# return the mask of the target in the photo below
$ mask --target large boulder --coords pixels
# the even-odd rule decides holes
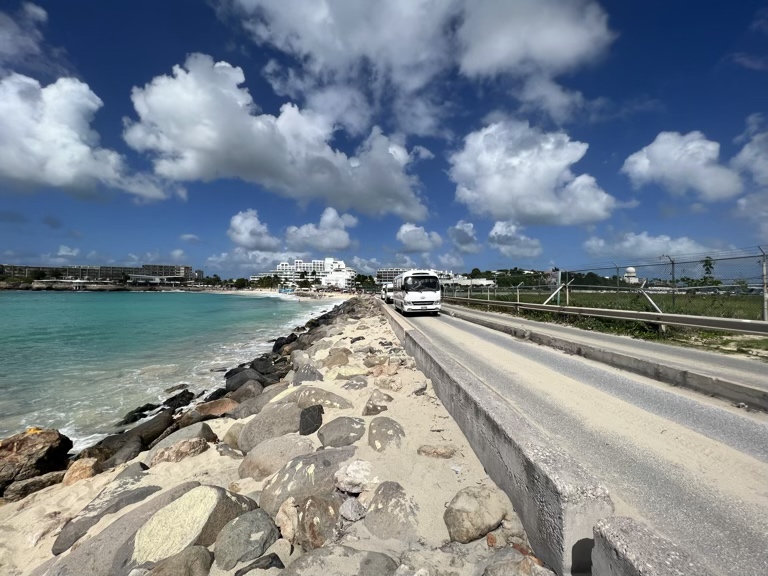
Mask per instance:
[[[305,551],[321,547],[327,542],[334,538],[340,518],[339,510],[344,500],[340,495],[332,493],[327,495],[313,495],[306,499],[299,508],[296,540]]]
[[[183,390],[175,395],[170,397],[164,401],[163,405],[172,410],[175,410],[190,404],[195,397],[194,393],[188,390]]]
[[[342,492],[353,494],[360,494],[371,480],[372,472],[372,466],[369,462],[362,460],[355,460],[343,466],[336,471],[334,475],[334,480],[336,488]]]
[[[65,471],[57,471],[26,479],[15,481],[6,487],[3,497],[9,502],[14,502],[20,500],[33,493],[48,487],[62,482],[65,475]]]
[[[262,394],[264,388],[257,380],[249,380],[228,397],[238,403],[241,403],[256,397]],[[236,405],[233,409],[237,408]]]
[[[113,522],[103,530],[77,547],[68,554],[60,558],[47,569],[46,576],[126,576],[131,571],[125,567],[129,564],[133,549],[133,542],[137,531],[153,514],[196,486],[200,484],[196,482],[187,482],[159,494],[149,501],[125,514]]]
[[[203,416],[220,416],[237,408],[239,402],[231,398],[221,398],[213,401],[198,404],[195,408],[196,411]]]
[[[294,433],[268,439],[260,443],[247,453],[238,470],[240,478],[250,477],[256,480],[261,481],[277,471],[289,461],[296,457],[314,452],[314,443],[307,437]]]
[[[62,482],[64,486],[68,486],[84,479],[92,477],[102,472],[103,468],[96,458],[85,458],[73,462],[67,470]]]
[[[162,463],[176,463],[186,458],[198,455],[208,450],[209,446],[206,440],[202,438],[188,438],[180,441],[170,446],[161,449],[156,452],[149,463],[150,468]]]
[[[208,546],[213,544],[222,528],[230,521],[246,512],[257,509],[256,503],[251,499],[215,486],[200,486],[191,490],[153,515],[137,532],[131,561],[137,566],[149,562],[159,562],[193,545]]]
[[[297,457],[289,461],[269,480],[265,483],[259,500],[260,506],[272,516],[276,514],[283,501],[292,496],[298,501],[313,495],[331,494],[335,490],[334,479],[334,474],[343,463],[354,456],[355,449],[350,447],[335,449],[326,449],[315,453]]]
[[[215,542],[215,559],[217,566],[225,570],[231,570],[239,562],[244,562],[258,558],[279,538],[280,534],[277,527],[268,514],[264,510],[258,509],[243,514],[232,520],[223,527]]]
[[[320,371],[310,364],[304,364],[295,371],[292,383],[295,387],[307,381],[323,381],[324,377]]]
[[[139,455],[145,448],[144,444],[140,436],[137,435],[133,436],[127,436],[126,441],[109,459],[105,460],[101,463],[103,469],[106,470],[110,469],[127,462]]]
[[[207,442],[217,442],[218,438],[208,424],[201,422],[186,427],[174,432],[155,445],[144,459],[145,464],[150,464],[159,451],[168,448],[181,441],[196,438],[201,438]]]
[[[395,534],[399,540],[411,540],[417,538],[417,519],[415,506],[408,497],[402,486],[396,482],[388,481],[382,483],[378,486],[368,507],[368,511],[363,522],[365,526],[373,535],[383,539],[392,538]]]
[[[394,398],[378,389],[375,389],[367,401],[362,413],[363,416],[376,415],[388,409],[387,404],[391,403],[394,399]]]
[[[67,454],[73,445],[71,440],[54,429],[45,429],[29,428],[25,431],[0,441],[0,495],[2,495],[7,486],[16,481],[24,480],[51,472],[65,470],[68,463]]]
[[[203,546],[191,546],[168,558],[157,564],[153,569],[148,572],[147,576],[208,576],[213,560],[213,556],[211,552]]]
[[[318,438],[324,447],[339,447],[353,444],[363,436],[365,432],[365,422],[362,418],[344,417],[339,417],[320,427],[318,431]]]
[[[390,576],[394,575],[399,563],[383,553],[360,550],[345,546],[331,546],[314,549],[298,558],[283,571],[280,576],[348,576]]]
[[[52,547],[52,554],[58,555],[67,550],[86,533],[91,527],[108,514],[112,514],[129,505],[143,500],[152,494],[161,490],[160,486],[149,486],[139,487],[135,486],[145,477],[146,466],[140,463],[134,463],[125,468],[112,482],[102,489],[100,493],[76,515],[63,526]]]
[[[238,445],[241,451],[247,453],[262,441],[279,436],[299,431],[301,410],[295,403],[287,403],[278,405],[267,411],[263,411],[255,415],[243,428],[239,436]]]
[[[303,386],[296,392],[296,401],[300,409],[319,404],[327,408],[342,409],[348,409],[353,408],[353,404],[348,400],[332,392],[327,391],[321,388],[313,386]]]
[[[391,446],[395,446],[399,447],[405,434],[405,432],[401,425],[395,421],[387,417],[376,417],[371,420],[368,433],[368,443],[376,452],[382,452]]]
[[[254,380],[262,384],[267,384],[268,380],[261,374],[251,368],[247,368],[231,376],[226,379],[225,387],[227,391],[233,392],[237,390],[248,382]]]
[[[268,387],[259,395],[253,398],[244,401],[234,410],[227,415],[233,418],[241,419],[261,412],[267,404],[269,404],[274,398],[287,390],[290,385],[287,383],[283,384],[278,384]]]
[[[467,543],[483,537],[500,525],[509,512],[510,507],[508,498],[498,489],[480,485],[467,487],[459,491],[450,502],[444,513],[444,520],[451,540],[463,543]]]

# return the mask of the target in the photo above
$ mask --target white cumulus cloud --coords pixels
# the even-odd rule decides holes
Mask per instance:
[[[320,251],[347,250],[351,245],[351,240],[346,228],[353,227],[357,224],[357,219],[349,214],[340,215],[335,209],[329,207],[324,210],[318,225],[310,223],[299,227],[293,226],[288,227],[286,231],[286,244],[289,249],[296,250],[309,250]]]
[[[7,71],[7,68],[27,63],[43,54],[43,35],[39,27],[47,22],[47,13],[43,8],[31,3],[24,3],[15,18],[4,12],[0,11],[0,74]]]
[[[61,78],[47,86],[43,86],[36,80],[20,74],[13,73],[0,80],[0,177],[19,185],[47,186],[76,190],[88,190],[100,185],[121,189],[145,199],[163,199],[171,194],[156,178],[142,174],[129,175],[123,157],[116,152],[99,146],[99,136],[90,126],[93,116],[104,105],[85,83],[73,78]]]
[[[256,210],[250,209],[238,213],[231,218],[230,225],[227,233],[230,239],[238,246],[253,251],[275,251],[279,249],[281,245],[280,240],[269,233],[268,226],[260,221]]]
[[[500,120],[471,133],[464,138],[463,148],[450,156],[450,177],[456,184],[456,199],[478,215],[487,215],[502,221],[513,221],[522,225],[535,224],[569,225],[592,223],[608,218],[617,206],[616,199],[600,188],[592,176],[585,174],[575,176],[569,168],[584,157],[588,144],[570,140],[565,132],[544,132],[524,122],[513,120]]]
[[[158,76],[142,88],[133,88],[132,100],[139,118],[138,122],[127,121],[124,138],[134,150],[147,153],[153,160],[156,174],[169,179],[186,181],[225,178],[239,178],[301,202],[319,200],[340,210],[354,209],[366,214],[379,215],[391,213],[410,218],[424,219],[427,212],[418,195],[419,181],[407,171],[421,155],[409,152],[402,143],[387,137],[375,126],[351,158],[328,145],[334,134],[334,124],[324,115],[289,104],[282,105],[279,116],[257,113],[257,107],[247,89],[239,87],[245,80],[243,70],[224,62],[215,63],[208,55],[192,54],[182,66],[174,66],[172,76]]]
[[[80,251],[78,248],[72,248],[65,245],[60,245],[58,251],[57,256],[62,257],[75,257],[79,255]]]
[[[186,257],[186,255],[183,249],[175,249],[170,252],[171,259],[174,261],[178,262],[183,261]]]
[[[511,222],[505,222],[497,221],[494,225],[488,236],[488,241],[489,245],[497,250],[503,255],[512,258],[534,258],[540,256],[543,250],[539,240],[525,236],[522,232],[522,228]]]
[[[184,234],[180,235],[179,239],[185,242],[194,243],[196,243],[200,241],[200,239],[197,235],[189,233]]]
[[[674,132],[661,132],[651,144],[631,155],[625,160],[621,171],[627,175],[636,188],[653,183],[658,184],[675,194],[683,194],[690,190],[696,193],[700,200],[708,202],[726,200],[739,195],[742,191],[742,182],[737,172],[719,162],[720,144],[709,140],[700,132],[695,131],[685,134]]]
[[[439,248],[442,244],[442,239],[437,232],[426,232],[424,228],[411,223],[404,223],[399,229],[396,235],[396,239],[402,243],[402,250],[407,253],[418,252],[428,252],[434,249]]]
[[[455,226],[449,227],[447,233],[455,248],[462,253],[476,253],[482,250],[482,245],[478,242],[473,223],[459,220]]]
[[[632,257],[638,259],[645,259],[657,257],[665,254],[669,256],[704,253],[711,249],[686,236],[675,238],[665,235],[652,236],[648,232],[644,231],[638,234],[630,232],[608,240],[594,236],[586,240],[583,245],[584,250],[592,257],[606,257],[611,256]]]
[[[298,259],[307,259],[310,254],[304,253],[277,251],[249,250],[241,246],[236,246],[233,251],[210,256],[206,261],[206,267],[219,271],[237,270],[239,274],[250,275],[271,270],[280,262],[288,262]]]
[[[747,120],[748,127],[741,139],[748,140],[740,152],[731,160],[731,165],[738,170],[750,174],[755,183],[760,186],[768,187],[768,129],[762,130],[765,123],[764,117],[759,114],[753,114]]]

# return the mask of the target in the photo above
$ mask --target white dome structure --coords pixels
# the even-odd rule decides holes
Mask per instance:
[[[626,283],[631,284],[635,284],[639,282],[635,268],[630,266],[626,268],[625,273],[623,278]]]

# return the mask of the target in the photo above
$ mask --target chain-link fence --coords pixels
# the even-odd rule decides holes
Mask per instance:
[[[445,286],[446,296],[453,296],[594,308],[620,309],[755,320],[768,320],[768,299],[766,295],[766,254],[768,247],[757,248],[710,255],[662,256],[656,261],[625,262],[591,267],[573,267],[542,272],[513,269],[495,273],[495,286]]]

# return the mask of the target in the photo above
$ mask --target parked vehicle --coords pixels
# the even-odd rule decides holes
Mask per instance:
[[[430,270],[411,270],[398,275],[394,280],[394,287],[393,302],[396,309],[405,315],[411,312],[427,312],[438,315],[441,308],[441,292],[439,279],[436,273]]]
[[[393,293],[394,291],[392,282],[383,284],[381,291],[381,299],[386,303],[393,303]]]

